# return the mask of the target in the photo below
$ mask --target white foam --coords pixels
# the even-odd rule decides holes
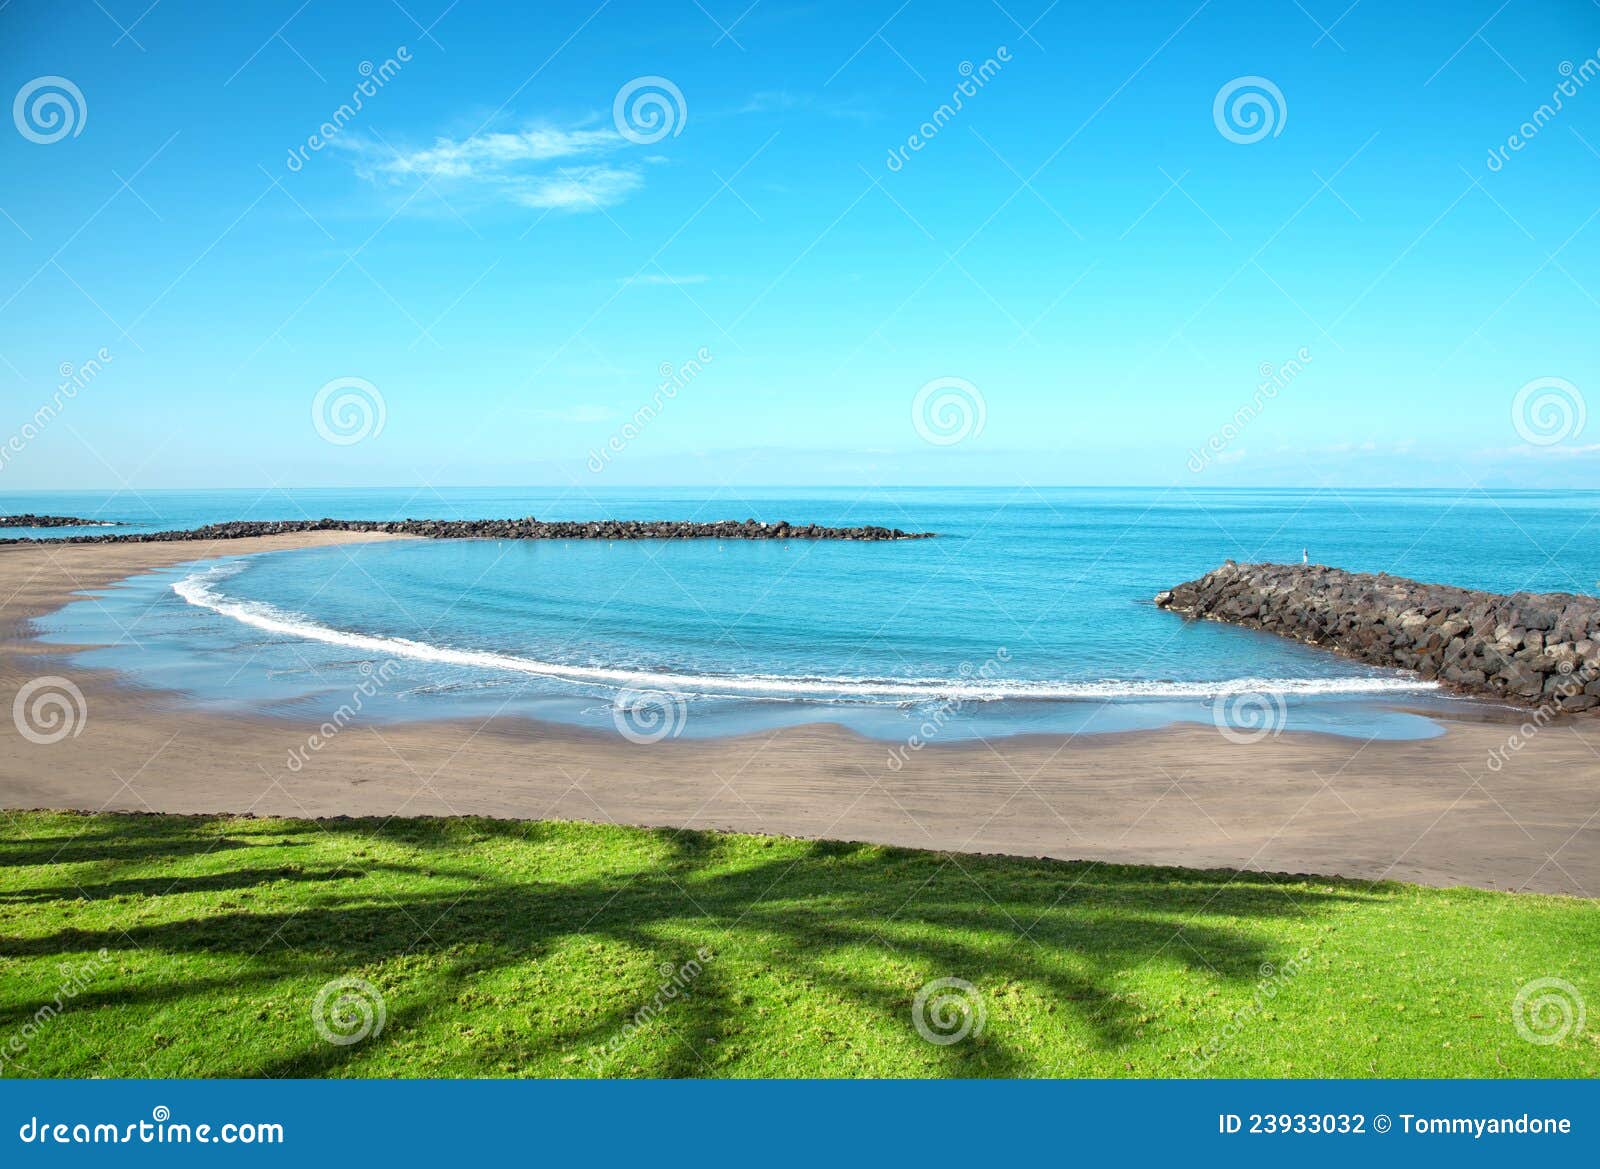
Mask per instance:
[[[1098,700],[1124,698],[1207,699],[1239,693],[1264,693],[1297,696],[1383,694],[1435,689],[1437,684],[1403,676],[1375,676],[1328,678],[1240,678],[1217,681],[1125,680],[1054,682],[1011,679],[939,678],[878,678],[822,675],[792,676],[757,674],[725,675],[570,665],[497,652],[456,648],[396,637],[379,636],[335,629],[263,602],[227,598],[214,587],[216,582],[236,573],[243,565],[224,562],[174,583],[173,592],[189,603],[268,632],[346,647],[385,657],[401,657],[443,664],[545,677],[578,685],[672,691],[686,696],[773,698],[818,700],[897,701]]]

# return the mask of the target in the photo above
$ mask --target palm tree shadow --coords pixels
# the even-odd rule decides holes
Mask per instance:
[[[79,885],[68,891],[66,899],[76,898],[86,901],[104,900],[119,897],[155,897],[241,890],[282,881],[312,883],[362,879],[366,875],[362,869],[339,868],[305,871],[293,865],[274,869],[241,869],[199,876],[171,878],[166,877],[126,879]],[[58,885],[0,891],[0,904],[54,901],[63,900],[62,890]]]
[[[1118,976],[1145,963],[1162,962],[1233,983],[1253,981],[1264,963],[1284,958],[1262,941],[1270,921],[1295,914],[1314,918],[1373,895],[1356,884],[1326,881],[1285,894],[1285,879],[1253,874],[1143,869],[1005,858],[952,858],[908,850],[824,842],[755,859],[718,834],[662,831],[642,834],[653,860],[630,874],[569,881],[484,880],[378,896],[364,882],[337,880],[340,869],[301,878],[324,882],[318,903],[281,909],[211,911],[202,916],[24,938],[0,937],[0,956],[21,957],[133,948],[173,955],[231,955],[290,977],[331,978],[368,970],[380,981],[385,964],[429,953],[445,959],[446,973],[423,992],[409,986],[381,1034],[357,1046],[318,1044],[307,1027],[306,1046],[229,1074],[311,1076],[358,1072],[400,1037],[452,1019],[454,988],[468,973],[542,962],[575,939],[610,941],[650,957],[646,970],[684,960],[684,937],[702,938],[710,954],[690,988],[647,1017],[655,1036],[626,1045],[611,1065],[663,1077],[713,1075],[717,1048],[738,1024],[747,964],[781,964],[781,976],[812,982],[866,1015],[894,1024],[914,1044],[912,1004],[918,986],[938,977],[957,977],[979,988],[1022,984],[1068,1009],[1106,1051],[1129,1041],[1140,1009],[1119,992]],[[497,1074],[544,1056],[587,1055],[637,1019],[656,991],[647,979],[611,986],[606,1010],[579,1025],[554,1024],[515,1042],[487,1039],[472,1051],[481,1074]],[[1018,1044],[992,1028],[983,1045],[939,1048],[938,1074],[1026,1074],[1029,1063]],[[541,826],[469,821],[481,838],[541,840]],[[887,953],[917,980],[869,976],[859,956]],[[381,825],[351,820],[321,829],[365,842]],[[190,855],[194,838],[177,834],[159,842],[174,855]],[[193,891],[228,887],[229,873],[199,880]],[[230,875],[242,885],[254,872],[243,868]]]

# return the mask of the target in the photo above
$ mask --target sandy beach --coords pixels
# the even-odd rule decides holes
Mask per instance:
[[[29,679],[66,675],[85,695],[88,715],[79,734],[55,743],[32,743],[7,724],[0,762],[0,807],[301,816],[467,814],[716,829],[877,842],[942,850],[1216,868],[1238,868],[1596,896],[1600,886],[1600,719],[1582,715],[1540,731],[1498,771],[1487,766],[1522,716],[1485,721],[1477,707],[1434,740],[1384,743],[1296,733],[1242,746],[1205,727],[1075,737],[1033,737],[925,747],[896,772],[888,767],[889,746],[825,724],[712,742],[680,740],[644,745],[516,718],[349,726],[294,772],[286,761],[316,728],[308,719],[220,717],[181,707],[174,697],[121,684],[112,674],[81,669],[29,637],[29,619],[60,607],[75,593],[162,566],[209,557],[387,538],[376,534],[322,532],[221,542],[0,547],[0,691],[9,701]]]

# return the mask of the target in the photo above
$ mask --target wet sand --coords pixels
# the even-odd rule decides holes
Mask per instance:
[[[79,668],[29,637],[29,618],[59,608],[78,590],[103,586],[142,571],[209,557],[388,538],[372,534],[324,532],[202,543],[0,547],[0,697],[8,707],[21,686],[40,675],[66,675],[86,698],[81,733],[54,743],[30,743],[0,711],[0,807],[306,816],[471,814],[716,829],[874,842],[947,850],[1209,868],[1251,869],[1600,896],[1600,717],[1580,716],[1541,730],[1497,772],[1487,765],[1523,716],[1484,722],[1483,707],[1466,707],[1440,739],[1374,743],[1303,733],[1237,745],[1206,726],[1075,737],[1031,737],[925,747],[896,772],[887,766],[891,746],[822,724],[717,741],[672,740],[650,745],[514,717],[346,727],[294,772],[287,761],[317,728],[312,719],[222,716],[184,709],[175,697],[121,683],[112,673]]]

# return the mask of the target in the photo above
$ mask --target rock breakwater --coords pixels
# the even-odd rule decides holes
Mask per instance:
[[[37,515],[30,512],[18,515],[0,515],[0,528],[42,528],[65,527],[110,527],[119,526],[116,521],[96,520],[65,516]]]
[[[105,543],[222,540],[317,531],[377,532],[441,539],[595,539],[599,540],[680,539],[792,539],[877,541],[931,538],[934,532],[917,533],[873,525],[838,527],[755,521],[644,521],[622,520],[578,521],[542,521],[530,517],[522,519],[369,521],[328,519],[283,521],[239,521],[186,529],[158,532],[68,536],[59,538],[19,537],[0,539],[0,543]]]
[[[1558,711],[1586,711],[1600,707],[1600,598],[1560,593],[1498,594],[1377,574],[1363,574],[1317,565],[1238,564],[1230,560],[1209,574],[1157,594],[1156,605],[1195,618],[1221,621],[1279,634],[1376,665],[1414,670],[1455,690]]]

